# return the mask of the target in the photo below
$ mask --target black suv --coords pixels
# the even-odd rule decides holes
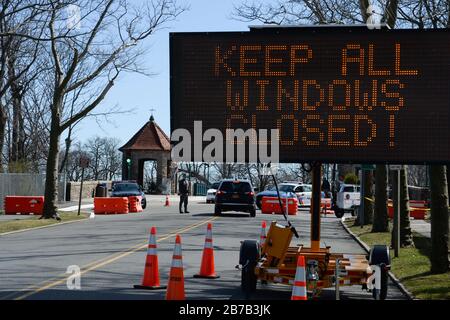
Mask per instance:
[[[136,182],[124,181],[115,181],[112,186],[111,198],[112,197],[119,197],[138,196],[142,196],[142,197],[141,205],[144,210],[146,207],[146,201],[145,194],[142,190],[142,189]]]
[[[250,182],[245,180],[240,180],[226,179],[221,181],[220,185],[216,193],[215,200],[215,210],[214,215],[220,215],[224,211],[235,211],[246,212],[250,213],[250,217],[255,217],[256,213],[255,200],[255,195],[252,186]]]

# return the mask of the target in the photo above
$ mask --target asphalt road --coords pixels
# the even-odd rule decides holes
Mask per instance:
[[[187,299],[245,299],[240,289],[240,271],[235,269],[238,260],[240,241],[246,239],[258,239],[262,220],[283,220],[282,216],[268,216],[257,212],[256,218],[250,218],[247,214],[233,213],[225,214],[219,218],[213,216],[213,205],[196,202],[189,204],[190,214],[179,215],[176,202],[167,208],[158,203],[150,204],[144,212],[125,215],[96,216],[95,218],[65,225],[0,236],[0,299],[164,299],[165,291],[150,291],[133,289],[133,284],[140,284],[144,268],[149,229],[152,225],[157,227],[159,269],[162,285],[167,283],[176,233],[181,234],[186,295]],[[357,253],[365,253],[360,247],[345,231],[334,217],[322,218],[322,245],[331,245],[334,252]],[[193,275],[199,271],[207,222],[213,222],[213,237],[216,271],[220,275],[220,279],[194,279]],[[290,299],[291,287],[279,285],[258,285],[258,290],[250,299]],[[309,215],[305,211],[291,218],[300,235],[300,239],[293,239],[292,245],[300,243],[309,245]],[[81,270],[81,290],[68,290],[66,283],[67,276],[66,269],[72,265],[78,265]],[[341,299],[372,299],[371,294],[361,290],[360,286],[344,287],[341,293]],[[388,299],[406,299],[399,289],[390,283]],[[334,290],[325,290],[322,295],[322,299],[334,299]]]

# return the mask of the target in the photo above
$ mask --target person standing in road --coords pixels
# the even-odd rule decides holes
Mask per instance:
[[[179,212],[183,214],[182,207],[183,205],[184,207],[184,213],[190,213],[187,209],[189,192],[189,184],[187,180],[186,181],[186,177],[183,173],[179,182],[179,193],[180,197],[179,208]]]

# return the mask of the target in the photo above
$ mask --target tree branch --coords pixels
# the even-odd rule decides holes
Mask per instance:
[[[90,112],[104,99],[106,95],[109,91],[114,85],[114,81],[118,76],[120,72],[116,70],[116,73],[113,78],[109,80],[107,84],[97,98],[88,106],[84,108],[79,112],[60,126],[60,134],[64,131],[71,125],[86,116]]]

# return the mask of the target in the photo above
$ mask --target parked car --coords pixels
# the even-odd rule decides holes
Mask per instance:
[[[220,182],[216,182],[211,185],[211,186],[207,191],[206,199],[206,203],[214,203],[215,201],[215,196],[218,188],[220,184]]]
[[[255,197],[253,188],[250,182],[246,180],[226,179],[221,181],[216,193],[215,200],[215,209],[214,214],[219,215],[225,211],[231,211],[248,212],[252,218],[256,216]]]
[[[137,196],[141,196],[142,198],[141,205],[144,210],[146,207],[146,199],[145,194],[142,189],[136,182],[125,181],[119,182],[121,181],[115,181],[112,186],[111,193],[111,197],[120,197]]]
[[[337,194],[336,205],[333,209],[337,217],[340,218],[346,213],[344,212],[351,212],[355,216],[355,207],[360,206],[360,186],[351,184],[342,184]]]
[[[278,185],[281,197],[283,193],[285,198],[285,193],[294,193],[297,197],[299,203],[299,207],[310,206],[311,202],[312,190],[312,186],[308,184],[291,183],[283,182]],[[261,205],[262,197],[264,196],[277,197],[277,194],[275,186],[271,186],[266,190],[261,192],[256,195],[256,204],[259,209],[261,209]]]

